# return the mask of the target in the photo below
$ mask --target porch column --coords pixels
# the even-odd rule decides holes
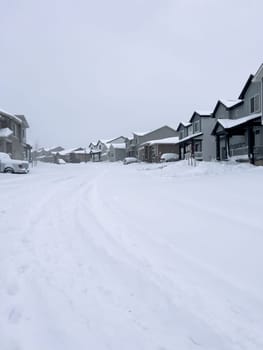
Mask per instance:
[[[253,164],[255,163],[254,154],[254,147],[255,139],[253,130],[253,126],[249,125],[247,128],[248,136],[248,157],[249,159],[251,164]]]
[[[226,159],[229,159],[230,155],[229,148],[229,136],[227,133],[225,136],[225,143],[226,155]]]
[[[219,162],[221,160],[220,153],[220,136],[218,135],[216,135],[216,158]]]
[[[194,149],[194,141],[192,138],[191,143],[191,157],[194,156],[194,152],[195,154]]]

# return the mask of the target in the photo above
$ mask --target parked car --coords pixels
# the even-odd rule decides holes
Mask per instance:
[[[179,155],[175,153],[166,153],[162,154],[160,158],[160,162],[170,162],[179,160]]]
[[[11,157],[6,153],[0,152],[0,172],[9,173],[24,173],[24,174],[29,172],[29,163],[26,161],[21,160],[17,160],[11,159]]]
[[[126,164],[137,163],[138,161],[138,159],[134,157],[126,157],[125,159],[124,157],[123,164],[128,165]]]

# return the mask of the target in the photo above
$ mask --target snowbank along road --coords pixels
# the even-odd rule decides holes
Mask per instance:
[[[263,169],[245,165],[201,163],[195,169],[182,162],[167,165],[134,164],[126,166],[121,164],[93,163],[74,165],[41,165],[35,168],[27,175],[0,175],[0,350],[83,350],[92,349],[133,350],[216,349],[221,350],[242,349],[263,350],[263,241],[262,208],[263,190],[262,181]]]

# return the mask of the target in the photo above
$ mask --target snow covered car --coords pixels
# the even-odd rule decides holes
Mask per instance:
[[[175,153],[166,153],[162,154],[160,158],[160,162],[170,162],[179,160],[179,155]]]
[[[123,164],[128,165],[126,164],[137,163],[138,161],[138,159],[134,157],[126,157],[125,159],[124,157]]]
[[[0,172],[9,173],[20,173],[25,174],[29,172],[29,164],[27,161],[17,160],[11,159],[9,155],[6,153],[0,152]]]

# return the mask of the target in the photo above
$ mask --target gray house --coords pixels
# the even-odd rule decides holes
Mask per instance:
[[[162,155],[162,154],[167,153],[174,153],[179,154],[179,138],[180,137],[176,136],[175,137],[171,137],[163,139],[157,140],[151,140],[146,142],[141,145],[142,148],[143,146],[143,155],[144,161],[149,162],[159,162]]]
[[[178,126],[177,131],[179,134],[179,151],[180,159],[184,159],[188,157],[193,157],[198,160],[210,161],[216,157],[216,145],[214,137],[211,134],[216,122],[211,112],[207,111],[195,111],[187,124],[181,122]]]
[[[118,151],[114,151],[114,149],[117,150],[117,148],[111,148],[111,159],[109,159],[109,155],[110,149],[111,144],[117,145],[118,144],[122,144],[126,143],[127,138],[123,136],[120,136],[115,138],[104,140],[98,140],[97,143],[90,143],[89,148],[90,146],[91,152],[91,156],[93,161],[104,161],[108,160],[115,161],[114,159],[116,158],[122,157],[120,154],[124,152]],[[118,153],[118,155],[113,153],[117,153],[116,152]],[[120,146],[118,149],[120,150]]]
[[[111,143],[109,149],[108,155],[109,161],[113,162],[115,161],[119,161],[123,160],[126,156],[126,143]]]
[[[27,121],[24,115],[17,115],[13,114],[0,110],[0,152],[4,152],[9,154],[12,158],[16,159],[27,160],[31,160],[31,151],[32,147],[26,143],[26,130],[29,126]]]
[[[171,137],[175,137],[179,135],[178,134],[176,130],[170,127],[165,125],[155,130],[141,133],[135,132],[132,139],[127,139],[126,143],[126,147],[127,155],[128,156],[136,157],[143,161],[144,160],[146,159],[145,147],[143,145],[145,142],[155,140],[159,140]]]
[[[254,164],[263,164],[263,128],[262,123],[263,73],[263,65],[261,65],[255,75],[250,75],[239,96],[238,100],[234,101],[232,105],[227,105],[219,101],[214,110],[213,115],[216,120],[216,124],[211,133],[215,136],[216,142],[216,158],[219,160],[226,160],[230,158],[242,161],[248,161]]]

